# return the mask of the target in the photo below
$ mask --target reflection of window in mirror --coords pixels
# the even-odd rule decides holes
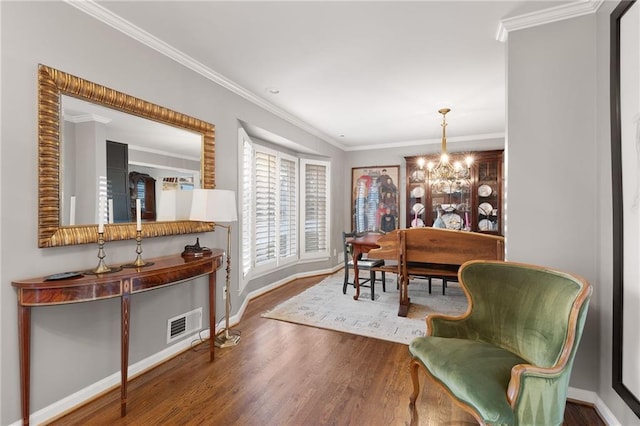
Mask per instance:
[[[131,216],[136,221],[136,206],[135,199],[141,199],[141,220],[146,221],[156,221],[155,179],[146,174],[135,172],[130,172],[129,177],[129,183],[131,202],[130,204]]]

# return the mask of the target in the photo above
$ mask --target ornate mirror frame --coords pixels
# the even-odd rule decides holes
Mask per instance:
[[[634,392],[623,382],[623,351],[625,342],[623,332],[625,325],[634,330],[638,324],[624,324],[625,285],[629,288],[640,285],[640,283],[629,280],[625,283],[625,259],[629,261],[626,267],[631,268],[637,266],[637,253],[625,253],[624,237],[633,239],[633,229],[628,228],[626,232],[624,222],[625,202],[623,189],[637,186],[628,175],[630,172],[623,173],[623,148],[628,153],[630,149],[636,150],[638,147],[628,147],[629,141],[622,141],[623,131],[622,91],[629,92],[629,88],[624,89],[620,86],[624,83],[621,78],[621,55],[623,50],[621,46],[621,25],[623,16],[635,4],[635,0],[624,0],[615,8],[610,17],[610,75],[611,121],[612,193],[613,235],[613,329],[612,362],[612,386],[636,415],[640,418],[640,395]],[[640,174],[640,167],[632,173]],[[626,359],[627,366],[633,360]],[[627,344],[633,343],[627,340]]]
[[[61,142],[60,137],[61,95],[67,95],[131,114],[201,134],[203,139],[201,161],[202,188],[211,189],[215,187],[215,129],[214,125],[66,73],[44,65],[39,65],[38,72],[38,215],[38,244],[39,248],[91,243],[97,242],[97,225],[71,226],[62,227],[60,221],[60,170]],[[213,231],[214,225],[211,223],[184,220],[171,222],[145,222],[143,228],[143,237],[153,237]],[[105,225],[104,241],[136,239],[135,223]]]

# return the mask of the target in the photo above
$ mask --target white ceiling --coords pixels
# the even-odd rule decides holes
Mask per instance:
[[[71,4],[157,49],[328,142],[347,150],[437,142],[441,135],[439,108],[449,107],[447,134],[449,141],[503,137],[505,128],[505,44],[497,39],[500,23],[503,39],[506,31],[594,12],[602,0],[560,1],[336,1],[192,1],[105,1]],[[278,94],[270,93],[271,88],[278,89]]]

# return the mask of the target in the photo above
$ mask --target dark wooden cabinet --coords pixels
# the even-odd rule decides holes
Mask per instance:
[[[141,199],[141,220],[146,221],[156,221],[156,209],[155,190],[156,180],[147,174],[135,172],[130,172],[129,176],[130,206],[131,216],[132,220],[136,220],[136,199]]]
[[[406,227],[433,226],[439,215],[446,228],[503,235],[502,209],[503,203],[503,150],[487,151],[456,153],[450,153],[450,162],[463,161],[469,155],[474,159],[470,167],[468,179],[452,182],[442,185],[435,185],[429,173],[427,165],[431,162],[437,165],[440,154],[406,157]]]

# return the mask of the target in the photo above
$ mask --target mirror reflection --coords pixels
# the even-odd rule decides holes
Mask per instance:
[[[212,231],[214,224],[205,222],[189,221],[181,208],[186,204],[179,195],[193,193],[180,184],[186,181],[207,189],[215,188],[215,126],[210,123],[44,65],[39,64],[38,72],[38,246],[44,248],[97,242],[99,228],[112,218],[113,224],[104,227],[104,242],[137,238],[137,216],[148,222],[140,230],[144,238]],[[117,112],[124,113],[124,119],[139,117],[152,122],[121,132],[108,125],[119,121],[112,115]],[[73,103],[76,99],[107,109],[89,112],[94,116],[85,122],[64,121],[64,109],[69,117],[86,115],[87,111]],[[111,171],[107,164],[107,140],[121,158],[119,172]],[[149,146],[139,134],[151,135],[154,144]],[[159,131],[151,130],[146,125],[164,123]],[[136,216],[141,195],[146,207]],[[64,136],[73,134],[73,140],[65,143]],[[115,189],[117,178],[122,189],[119,193]],[[166,190],[162,185],[176,187],[176,191]],[[172,133],[178,129],[188,131],[179,135]],[[183,138],[190,133],[194,144]],[[195,163],[199,163],[199,171],[194,171]],[[174,135],[163,143],[167,135]],[[110,194],[111,204],[105,197]]]
[[[124,223],[136,221],[135,199],[141,199],[141,221],[177,220],[175,203],[182,199],[188,204],[186,197],[176,197],[175,191],[187,191],[201,186],[202,134],[139,117],[69,96],[61,95],[61,141],[60,222],[62,226],[98,224],[100,214],[104,214],[103,223]],[[100,209],[98,199],[106,200],[105,208]]]

